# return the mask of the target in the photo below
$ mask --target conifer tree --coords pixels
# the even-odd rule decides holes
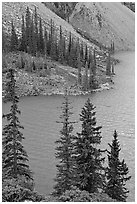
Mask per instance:
[[[56,60],[56,43],[55,36],[56,36],[54,23],[52,19],[51,20],[51,30],[49,38],[50,48],[50,56],[51,58]]]
[[[36,40],[35,31],[33,19],[33,17],[32,15],[31,21],[30,30],[30,34],[29,39],[30,37],[30,43],[31,41],[29,48],[30,46],[30,53],[34,56],[36,56],[37,51],[37,47]]]
[[[38,49],[41,54],[45,53],[44,52],[44,40],[43,35],[42,22],[41,17],[39,20],[39,48]]]
[[[85,50],[85,60],[84,65],[85,63],[85,66],[88,61],[88,50],[87,45],[86,43]]]
[[[80,47],[80,51],[81,61],[84,66],[84,55],[83,46],[83,42],[82,42]]]
[[[82,78],[81,69],[82,65],[80,55],[80,47],[78,43],[77,54],[77,66],[76,66],[78,70],[78,84],[81,85],[82,83]]]
[[[44,31],[44,52],[46,56],[47,54],[47,50],[48,38],[48,34],[45,26]]]
[[[66,41],[64,36],[63,38],[63,53],[64,61],[67,61],[67,57],[66,54],[67,56],[66,47]]]
[[[63,50],[63,39],[62,32],[62,28],[60,25],[60,37],[58,45],[59,59],[60,62],[62,63],[64,61]]]
[[[26,44],[26,32],[24,19],[24,15],[22,15],[22,29],[21,34],[22,34],[21,38],[20,49],[21,51],[26,52],[27,51]]]
[[[107,60],[106,71],[106,75],[110,76],[111,74],[111,64],[110,55],[110,51],[108,54]]]
[[[10,51],[17,51],[18,49],[18,39],[15,29],[13,22],[12,20],[11,25],[11,38],[10,47]]]
[[[128,168],[123,158],[122,163],[119,158],[119,154],[121,149],[120,146],[118,139],[118,135],[115,129],[113,136],[114,138],[111,145],[110,143],[109,145],[111,149],[112,150],[108,151],[108,162],[107,177],[107,181],[106,192],[110,197],[119,201],[125,202],[126,200],[128,191],[125,186],[127,181],[132,177],[127,175],[129,172]]]
[[[88,80],[89,82],[88,75],[88,64],[86,62],[85,69],[85,73],[83,77],[83,90],[86,91],[88,90]]]
[[[102,157],[102,154],[103,150],[101,150],[97,147],[101,142],[101,133],[100,131],[102,127],[96,125],[95,108],[91,102],[89,98],[82,109],[80,116],[80,120],[82,123],[82,129],[80,133],[77,133],[75,140],[76,140],[74,150],[75,150],[74,157],[76,161],[76,176],[75,174],[76,180],[75,178],[76,183],[75,185],[81,190],[85,190],[89,192],[90,193],[94,193],[99,191],[99,189],[104,189],[105,179],[104,173],[105,175],[103,164],[105,158]]]
[[[3,168],[3,174],[4,178],[18,178],[18,176],[22,176],[26,178],[27,179],[32,179],[33,181],[32,174],[32,173],[29,168],[28,161],[28,157],[27,153],[24,149],[23,144],[22,146],[22,141],[24,138],[23,134],[19,130],[24,128],[21,126],[17,115],[21,113],[18,107],[19,98],[16,94],[16,81],[14,77],[15,71],[12,67],[7,72],[7,77],[6,75],[7,80],[6,89],[6,101],[10,101],[11,102],[11,106],[10,111],[9,113],[3,115],[3,118],[7,118],[8,124],[4,126],[2,134],[3,134],[2,143],[3,150],[2,154]]]
[[[90,70],[89,77],[89,88],[93,88],[93,69],[94,63],[91,51],[90,50],[89,59],[89,72]]]
[[[29,8],[30,7],[27,7],[26,12],[26,17],[25,15],[26,23],[26,40],[27,52],[30,53],[31,41],[31,24],[32,26],[31,21],[31,14]]]
[[[57,150],[56,154],[56,158],[60,160],[59,164],[57,166],[57,173],[55,181],[56,181],[56,185],[54,186],[54,190],[55,190],[54,194],[59,195],[60,195],[66,191],[66,190],[70,190],[73,181],[72,176],[73,178],[73,167],[74,163],[72,155],[73,153],[73,137],[72,133],[73,129],[73,122],[70,121],[70,116],[72,113],[70,110],[70,103],[68,99],[67,93],[67,89],[65,92],[63,105],[62,110],[62,115],[60,116],[61,120],[59,123],[61,123],[63,126],[60,132],[61,136],[60,137],[56,142],[59,146],[55,149]]]
[[[67,51],[67,61],[70,66],[71,66],[71,61],[72,63],[71,59],[72,61],[70,54],[71,56],[72,46],[72,36],[70,31],[69,36],[69,41]]]
[[[112,45],[113,51],[113,55],[115,51],[115,49],[114,40]]]
[[[37,10],[35,6],[34,17],[34,32],[35,38],[35,42],[36,46],[35,44],[36,48],[37,52],[38,50],[39,45],[39,41],[38,37],[39,39],[38,32],[38,19]]]
[[[96,53],[94,49],[93,56],[93,62],[92,71],[94,76],[96,76],[96,54],[94,53]]]
[[[112,74],[115,75],[114,67],[114,63],[112,61]]]

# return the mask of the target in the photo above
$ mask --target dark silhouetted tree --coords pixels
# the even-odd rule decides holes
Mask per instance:
[[[72,113],[70,110],[70,105],[67,94],[67,91],[65,91],[64,101],[63,104],[62,111],[62,115],[60,116],[61,120],[59,123],[61,123],[63,126],[60,132],[61,136],[60,137],[56,142],[57,145],[58,143],[58,147],[55,149],[57,150],[56,154],[56,158],[60,160],[60,162],[57,166],[57,173],[55,181],[56,181],[56,185],[54,187],[54,192],[56,195],[60,195],[66,191],[66,190],[70,190],[73,181],[72,176],[73,178],[73,167],[74,163],[72,155],[73,153],[73,137],[72,133],[73,129],[73,122],[70,121],[70,116]]]
[[[18,49],[18,39],[15,29],[13,22],[12,20],[11,25],[11,38],[10,47],[10,51],[17,51]]]
[[[113,136],[114,138],[111,145],[110,143],[109,145],[111,149],[112,150],[108,151],[108,163],[107,176],[107,180],[106,193],[112,198],[117,200],[118,201],[125,202],[127,197],[127,193],[129,193],[125,186],[127,181],[132,177],[126,175],[129,173],[128,168],[124,160],[120,161],[119,157],[119,153],[121,149],[120,146],[118,139],[118,135],[115,129]]]
[[[39,46],[38,51],[42,54],[44,54],[44,39],[43,35],[42,22],[41,17],[39,20]]]
[[[30,53],[31,53],[30,47],[31,47],[32,40],[30,39],[32,39],[31,32],[31,24],[32,26],[31,19],[31,14],[29,8],[30,7],[27,7],[26,12],[26,17],[25,15],[26,23],[26,42],[27,52]]]
[[[106,75],[110,76],[111,74],[111,65],[110,52],[108,54],[107,60],[106,71]]]
[[[27,51],[26,44],[26,31],[25,26],[24,17],[22,14],[22,28],[21,33],[22,35],[21,36],[20,49],[22,51],[26,52]]]
[[[90,193],[94,193],[104,188],[105,180],[105,170],[103,166],[103,163],[105,158],[102,157],[102,154],[103,150],[98,149],[98,146],[101,142],[101,133],[100,131],[102,127],[96,125],[95,108],[91,102],[90,103],[90,99],[89,98],[82,109],[80,116],[80,120],[82,123],[82,129],[80,133],[77,133],[76,137],[75,148],[74,146],[75,151],[75,155],[74,157],[76,161],[76,180],[75,178],[76,183],[75,185],[81,190],[85,190],[89,192]]]
[[[10,111],[9,113],[3,115],[3,118],[7,118],[8,124],[4,126],[2,134],[3,135],[2,142],[2,146],[3,150],[2,155],[2,163],[3,177],[6,178],[18,178],[18,176],[22,176],[26,178],[27,179],[32,179],[33,181],[32,174],[32,173],[29,168],[28,161],[28,157],[27,153],[24,149],[22,142],[24,138],[23,134],[19,130],[24,128],[21,126],[17,115],[21,113],[18,107],[19,98],[16,94],[16,81],[14,76],[15,72],[15,70],[11,68],[7,71],[6,79],[7,78],[6,88],[5,89],[6,93],[5,100],[11,102],[11,106]]]

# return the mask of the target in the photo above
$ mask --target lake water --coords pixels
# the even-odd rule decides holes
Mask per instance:
[[[74,115],[72,116],[72,120],[79,121],[79,114],[87,99],[89,97],[96,107],[96,111],[97,125],[102,125],[102,142],[101,147],[105,149],[109,148],[107,143],[111,143],[114,130],[116,129],[118,133],[122,151],[120,153],[121,159],[124,158],[129,168],[130,174],[132,176],[131,180],[127,182],[127,187],[130,191],[127,201],[134,201],[135,193],[135,52],[120,52],[114,56],[120,60],[120,63],[115,66],[115,71],[116,75],[114,78],[114,89],[101,91],[103,92],[94,93],[89,96],[82,96],[70,97],[72,103]],[[44,194],[52,193],[56,172],[56,164],[57,162],[55,158],[55,140],[59,138],[59,132],[61,128],[60,124],[56,123],[61,113],[60,106],[62,105],[63,97],[59,96],[39,96],[37,97],[25,97],[20,100],[19,107],[22,113],[20,117],[21,124],[26,128],[23,131],[25,137],[24,146],[28,153],[30,162],[31,169],[33,169],[36,186],[36,190]],[[8,111],[9,104],[3,104],[3,111],[4,113]],[[80,123],[77,123],[74,132],[79,131],[80,129]]]

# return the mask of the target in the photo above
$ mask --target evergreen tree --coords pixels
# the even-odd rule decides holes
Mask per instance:
[[[96,54],[94,53],[96,53],[94,49],[93,56],[93,62],[92,71],[94,76],[96,76]]]
[[[128,191],[125,186],[127,181],[132,177],[126,175],[129,173],[128,168],[124,160],[120,161],[119,157],[119,153],[121,149],[120,146],[118,139],[118,135],[115,129],[113,136],[114,138],[111,145],[110,143],[109,145],[111,149],[112,150],[108,151],[108,162],[107,177],[107,181],[106,192],[110,197],[119,201],[125,202],[126,200]]]
[[[89,72],[90,70],[89,79],[89,88],[93,88],[93,69],[94,63],[91,51],[90,50],[89,59]]]
[[[106,75],[110,76],[111,74],[111,64],[110,55],[110,51],[108,54],[107,60],[106,71]]]
[[[56,142],[59,146],[55,149],[57,150],[56,154],[56,158],[60,160],[60,162],[57,166],[57,173],[55,181],[57,182],[55,186],[54,187],[55,191],[54,194],[59,195],[60,195],[66,191],[66,190],[70,190],[73,181],[72,176],[73,178],[73,167],[74,163],[72,155],[73,153],[73,137],[72,133],[73,129],[73,125],[71,125],[75,122],[70,122],[70,116],[72,113],[70,110],[70,105],[67,94],[67,90],[65,93],[63,105],[62,110],[62,115],[60,116],[61,120],[59,123],[63,124],[63,126],[60,132],[61,136],[60,137]]]
[[[37,47],[36,40],[35,31],[33,19],[33,16],[32,16],[30,28],[30,43],[31,41],[29,48],[30,46],[30,53],[34,56],[36,56],[37,51]]]
[[[60,37],[58,45],[59,59],[60,62],[62,63],[64,61],[63,50],[63,42],[64,44],[63,39],[62,32],[62,28],[60,25]]]
[[[55,35],[56,36],[54,23],[52,19],[51,20],[51,30],[49,38],[50,48],[50,56],[51,58],[56,60],[56,47],[57,43],[56,45]]]
[[[45,53],[44,52],[44,40],[43,35],[42,22],[41,17],[39,20],[39,48],[38,49],[41,54]]]
[[[81,85],[82,84],[82,80],[81,67],[82,65],[80,57],[80,47],[78,44],[77,53],[77,66],[76,66],[78,70],[78,84]]]
[[[113,55],[115,51],[115,49],[114,40],[112,45],[113,51]]]
[[[83,77],[83,90],[86,91],[87,91],[89,87],[88,86],[88,80],[89,82],[88,77],[88,66],[86,62],[85,69],[85,73]]]
[[[34,17],[34,31],[35,41],[36,51],[38,51],[39,45],[39,41],[38,28],[38,19],[37,10],[35,6]]]
[[[82,129],[80,133],[77,133],[77,135],[75,139],[76,140],[75,145],[75,149],[74,147],[75,152],[76,168],[77,166],[76,173],[76,180],[75,178],[76,183],[75,185],[81,190],[85,190],[89,192],[90,193],[94,193],[99,191],[99,189],[103,189],[104,187],[105,180],[103,163],[105,158],[102,158],[102,153],[103,151],[96,147],[101,143],[101,134],[100,129],[103,127],[99,126],[96,126],[95,108],[91,102],[89,98],[82,109],[80,116],[80,120],[82,123]]]
[[[85,62],[84,64],[85,66],[88,61],[88,50],[87,45],[86,43],[85,50]]]
[[[31,40],[31,24],[32,26],[31,21],[31,14],[29,8],[30,7],[27,7],[26,12],[26,17],[25,15],[26,23],[26,42],[27,52],[29,53],[32,51],[30,49],[32,41]]]
[[[23,126],[21,126],[17,115],[21,113],[18,107],[19,98],[18,97],[15,90],[16,88],[16,81],[14,77],[15,70],[11,68],[10,68],[7,73],[6,96],[6,100],[11,101],[11,108],[9,113],[2,115],[4,116],[2,117],[7,119],[8,123],[3,129],[2,135],[3,133],[2,144],[3,150],[2,154],[3,164],[3,176],[7,178],[18,178],[18,176],[22,176],[26,178],[27,179],[31,179],[33,180],[32,176],[32,172],[31,172],[27,163],[28,161],[28,156],[22,144],[22,140],[24,139],[23,135],[20,131],[20,129],[23,129]]]
[[[21,38],[20,49],[21,51],[26,52],[27,51],[26,44],[26,31],[25,26],[24,17],[22,14],[22,30],[21,34],[22,34]]]
[[[71,56],[72,46],[72,36],[70,31],[69,36],[69,41],[67,51],[67,62],[71,67],[71,61],[72,63],[71,59],[72,61],[70,54]]]
[[[112,61],[112,74],[115,75],[114,67],[114,63]]]
[[[15,29],[13,22],[12,20],[11,24],[12,28],[11,26],[11,37],[10,50],[13,51],[17,51],[18,49],[18,39]]]
[[[83,42],[82,42],[80,47],[80,51],[81,61],[84,66],[84,62],[83,64],[84,60],[84,55],[83,46]]]
[[[48,38],[48,34],[45,26],[44,33],[44,52],[46,56],[47,54],[47,50]]]

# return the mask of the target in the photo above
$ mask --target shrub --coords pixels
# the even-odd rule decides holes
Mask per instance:
[[[44,199],[44,196],[38,194],[38,193],[27,188],[22,185],[22,181],[17,179],[13,179],[14,178],[10,179],[4,179],[3,183],[2,184],[2,201],[5,202],[22,202],[26,200],[32,201],[34,202],[38,202]]]
[[[82,191],[75,187],[71,187],[73,188],[71,190],[67,190],[59,197],[59,201],[64,202],[91,202],[92,200],[91,196],[90,195],[87,191]]]

